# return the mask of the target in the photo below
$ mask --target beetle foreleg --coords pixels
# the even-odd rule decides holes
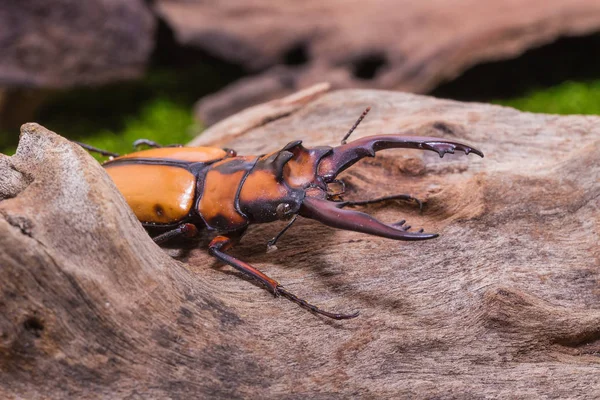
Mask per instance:
[[[267,242],[267,252],[274,250],[276,250],[275,244],[279,239],[293,224],[296,220],[298,216],[298,214],[294,215],[290,221],[277,235]]]
[[[152,148],[160,148],[164,147],[156,142],[155,142],[148,139],[138,139],[134,141],[132,145],[135,150],[136,148],[136,150],[143,145],[145,145]]]
[[[336,203],[339,208],[350,206],[350,207],[355,206],[365,205],[392,200],[397,200],[412,201],[416,202],[419,206],[419,210],[422,211],[423,206],[422,201],[410,195],[406,194],[399,194],[393,195],[367,200],[361,201],[345,201]]]
[[[183,147],[183,145],[181,144],[162,145],[154,141],[147,139],[138,139],[133,142],[132,146],[136,149],[137,149],[143,145],[145,145],[152,148],[175,147]]]
[[[100,149],[84,143],[76,141],[72,141],[72,142],[77,144],[88,151],[98,153],[105,156],[114,157],[118,157],[121,156],[117,153],[112,152]]]
[[[263,284],[270,292],[276,296],[280,295],[308,310],[321,315],[334,319],[349,319],[358,316],[358,312],[351,314],[346,314],[332,313],[322,310],[300,298],[283,288],[278,282],[271,278],[249,264],[234,257],[226,253],[233,245],[233,240],[225,236],[218,236],[213,239],[209,245],[209,253],[219,260]]]
[[[288,299],[293,302],[308,310],[318,314],[326,316],[330,318],[338,320],[351,319],[357,317],[360,313],[357,311],[351,314],[332,313],[322,310],[315,306],[298,297],[292,293],[283,288],[284,287],[278,286],[279,295],[280,294]]]
[[[182,236],[190,238],[195,236],[199,233],[195,225],[188,223],[181,225],[174,229],[161,234],[157,236],[153,237],[154,243],[160,244],[172,239]]]
[[[270,292],[276,296],[279,294],[277,289],[279,283],[252,266],[224,252],[231,248],[234,244],[231,238],[224,236],[216,236],[210,243],[208,248],[209,254],[249,276],[263,284]]]

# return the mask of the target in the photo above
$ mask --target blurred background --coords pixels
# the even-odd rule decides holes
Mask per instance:
[[[457,100],[487,102],[511,106],[526,111],[562,114],[600,114],[600,0],[379,0],[251,0],[0,0],[0,152],[11,154],[17,145],[20,124],[35,121],[66,137],[117,152],[130,152],[132,141],[144,137],[164,144],[184,143],[210,125],[246,107],[283,96],[319,82],[328,81],[336,88],[371,88],[413,92]]]

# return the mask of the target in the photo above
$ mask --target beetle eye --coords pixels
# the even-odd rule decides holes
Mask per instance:
[[[289,219],[291,216],[291,208],[290,204],[286,203],[281,203],[277,206],[276,210],[276,214],[278,218],[282,220]]]
[[[233,149],[227,148],[223,148],[227,155],[227,157],[235,157],[237,156],[237,152]]]

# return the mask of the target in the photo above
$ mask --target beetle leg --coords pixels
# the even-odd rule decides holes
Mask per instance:
[[[160,244],[172,239],[182,236],[190,238],[195,236],[199,233],[195,225],[189,223],[185,223],[172,230],[168,231],[157,236],[153,237],[154,243]]]
[[[290,221],[277,235],[267,242],[267,252],[269,252],[278,249],[275,245],[276,243],[279,239],[293,224],[296,220],[298,216],[299,215],[295,214]]]
[[[323,315],[330,318],[338,320],[342,320],[356,318],[360,313],[357,311],[351,314],[332,313],[322,310],[315,306],[298,297],[284,288],[280,286],[278,288],[279,294],[285,297],[291,301],[308,310],[318,314]]]
[[[365,205],[392,200],[399,200],[412,201],[416,202],[419,206],[419,210],[422,211],[423,206],[422,201],[410,195],[406,194],[398,194],[396,195],[392,195],[368,200],[360,201],[345,201],[337,203],[337,206],[340,208],[351,206],[349,207],[356,206]]]
[[[164,147],[156,142],[155,142],[148,139],[138,139],[134,141],[132,145],[134,149],[137,149],[143,145],[145,145],[152,148],[160,148]]]
[[[98,153],[105,156],[114,157],[118,157],[121,156],[117,153],[112,152],[100,149],[84,143],[76,141],[72,141],[72,142],[77,144],[88,151]]]
[[[313,312],[333,319],[349,319],[358,316],[358,312],[351,314],[346,314],[332,313],[322,310],[300,298],[283,288],[278,282],[271,278],[249,264],[234,257],[226,253],[233,245],[233,239],[222,235],[214,238],[209,245],[209,253],[222,262],[231,266],[239,271],[263,284],[273,295],[277,296],[281,295],[300,306]]]
[[[252,266],[224,252],[233,247],[233,241],[228,237],[220,235],[215,237],[209,244],[209,254],[215,257],[221,261],[233,267],[239,271],[249,276],[263,284],[270,292],[276,296],[279,294],[277,289],[279,283]]]
[[[133,145],[134,149],[137,149],[143,145],[153,148],[175,147],[184,147],[182,146],[184,145],[180,144],[162,145],[154,141],[147,139],[139,139],[134,141],[132,145]]]

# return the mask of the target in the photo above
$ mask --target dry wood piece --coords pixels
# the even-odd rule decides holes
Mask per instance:
[[[362,311],[357,320],[333,321],[318,317],[273,296],[212,260],[204,249],[209,237],[164,251],[150,240],[98,164],[81,149],[36,124],[24,124],[18,154],[0,160],[0,397],[35,397],[252,398],[297,397],[301,398],[496,397],[599,397],[600,349],[599,275],[600,271],[600,117],[532,115],[503,107],[445,101],[422,96],[381,91],[349,90],[324,94],[284,114],[265,105],[262,116],[249,112],[245,130],[219,139],[229,128],[226,120],[206,136],[243,154],[258,154],[277,149],[294,139],[304,139],[306,145],[336,145],[367,105],[373,109],[352,137],[401,132],[461,140],[484,150],[485,159],[410,150],[388,150],[353,167],[344,175],[351,199],[363,199],[400,192],[413,194],[425,202],[424,210],[399,202],[364,207],[366,211],[386,221],[405,219],[442,236],[426,242],[398,242],[346,231],[336,231],[311,220],[301,220],[278,241],[279,251],[266,254],[266,243],[285,223],[252,227],[234,254],[252,263],[293,291],[328,309]]]
[[[4,87],[29,87],[56,88],[87,84],[98,84],[139,77],[143,71],[152,49],[155,21],[150,11],[142,0],[55,0],[50,2],[45,0],[29,0],[25,1],[4,1],[0,13],[0,83]]]
[[[600,3],[596,0],[457,0],[451,1],[373,0],[366,2],[351,2],[335,0],[270,0],[211,2],[196,0],[156,0],[156,10],[174,30],[178,41],[184,45],[197,47],[218,57],[260,72],[254,76],[243,79],[214,95],[203,98],[198,104],[197,113],[202,122],[212,124],[235,112],[252,105],[276,98],[321,81],[330,81],[334,88],[356,87],[390,89],[426,93],[445,81],[453,79],[475,64],[513,58],[529,49],[549,43],[562,36],[584,35],[600,31]]]

